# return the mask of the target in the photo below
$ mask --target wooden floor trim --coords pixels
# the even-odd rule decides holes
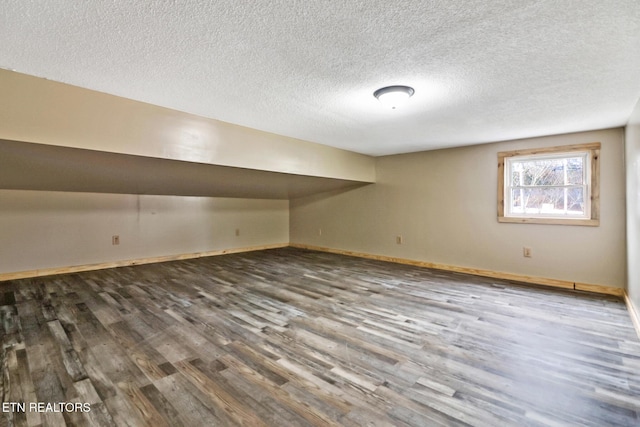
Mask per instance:
[[[574,285],[574,289],[584,291],[596,293],[606,294],[613,295],[623,298],[625,294],[625,290],[623,288],[619,288],[597,285],[581,283],[576,282]]]
[[[625,290],[624,295],[625,302],[628,310],[638,338],[640,339],[640,312],[635,305]]]
[[[623,298],[625,293],[624,289],[606,286],[590,284],[540,277],[530,276],[503,272],[450,265],[395,257],[343,250],[318,246],[295,243],[291,243],[290,247],[313,250],[384,261],[435,269],[454,272],[469,274],[480,276],[554,287],[584,291],[602,294],[612,295]]]
[[[293,248],[267,250],[3,282],[0,294],[0,331],[4,345],[0,357],[0,384],[5,402],[21,403],[29,409],[21,411],[11,405],[0,413],[0,426],[245,426],[259,427],[310,426],[356,427],[366,425],[415,427],[434,426],[543,426],[624,427],[637,425],[640,418],[640,344],[622,298],[532,286],[503,280]],[[44,403],[64,410],[29,410]],[[84,411],[65,409],[76,402],[83,402]]]
[[[289,243],[277,243],[279,244],[262,245],[201,252],[174,255],[127,260],[74,266],[51,268],[8,273],[0,273],[0,282],[4,281],[38,277],[54,275],[106,269],[127,266],[139,265],[198,258],[228,254],[254,251],[288,247]]]
[[[625,299],[629,308],[631,301],[627,296],[624,289],[612,287],[531,276],[458,266],[379,255],[296,243],[279,243],[275,244],[237,248],[146,258],[73,266],[42,269],[8,273],[0,273],[0,282],[4,281],[46,276],[127,266],[147,264],[228,254],[287,247],[292,247],[378,260],[454,272],[534,284],[617,296]],[[640,324],[638,320],[638,312],[635,311],[634,325],[640,332]]]

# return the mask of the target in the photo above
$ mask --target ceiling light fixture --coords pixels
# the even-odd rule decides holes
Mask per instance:
[[[394,109],[407,101],[414,93],[414,89],[408,86],[397,85],[395,86],[390,86],[381,88],[375,91],[373,95],[385,106]]]

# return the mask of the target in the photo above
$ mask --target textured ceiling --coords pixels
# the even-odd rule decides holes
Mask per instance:
[[[288,136],[373,155],[399,153],[624,125],[640,95],[640,0],[521,1],[407,0],[207,1],[3,0],[0,11],[0,67],[204,116]],[[376,88],[394,84],[412,85],[417,92],[404,109],[384,110],[371,95]]]

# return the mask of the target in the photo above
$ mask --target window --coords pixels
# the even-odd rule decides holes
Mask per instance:
[[[576,145],[527,150],[520,150],[498,153],[498,221],[503,222],[532,223],[598,226],[599,222],[599,159],[600,143]]]

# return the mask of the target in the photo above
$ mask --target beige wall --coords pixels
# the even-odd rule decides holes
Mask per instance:
[[[147,156],[335,178],[379,182],[371,186],[296,199],[290,202],[263,200],[18,191],[0,190],[0,273],[105,262],[282,243],[292,242],[458,266],[618,287],[625,287],[625,247],[623,130],[616,129],[386,157],[376,159],[299,140],[287,138],[0,69],[0,91],[4,94],[0,110],[0,138]],[[496,221],[496,152],[505,150],[590,142],[602,141],[602,194],[600,227],[500,224]],[[639,303],[638,272],[633,261],[638,255],[637,211],[629,210],[629,251],[629,291]],[[630,188],[629,201],[635,196],[639,134],[637,120],[627,128],[627,182]],[[533,258],[522,258],[522,246],[532,247]],[[121,235],[121,246],[111,246],[112,234]],[[396,245],[396,235],[403,235],[403,245]],[[241,237],[235,237],[235,228],[241,228]]]
[[[376,164],[377,184],[345,192],[313,196],[292,200],[290,214],[290,239],[295,243],[479,269],[622,288],[625,284],[625,242],[623,129],[607,130],[499,143],[378,158]],[[597,227],[497,223],[497,151],[584,143],[601,141],[601,225]],[[533,258],[524,258],[521,251],[524,246],[532,248]],[[396,245],[396,235],[403,235],[403,245]]]
[[[256,130],[135,101],[5,70],[0,70],[0,91],[2,98],[0,105],[0,139],[4,139],[151,157],[288,173],[369,182],[375,181],[374,158],[364,155]]]
[[[237,199],[194,197],[99,194],[9,190],[0,183],[0,274],[72,266],[288,243],[288,200]],[[188,114],[5,70],[0,70],[0,139],[12,140],[158,158],[367,182],[375,181],[374,158]],[[242,198],[242,193],[232,194],[238,180],[229,180],[230,195]],[[120,235],[121,245],[112,247],[110,237],[115,234]],[[240,237],[235,236],[235,228],[240,228]],[[138,187],[133,182],[131,193]],[[255,182],[258,188],[265,182]]]
[[[24,271],[120,261],[238,248],[288,243],[289,202],[285,200],[258,200],[194,197],[131,195],[0,190],[0,274]],[[112,246],[112,235],[120,235],[120,245]],[[236,228],[240,229],[240,237],[235,235]]]
[[[628,288],[627,291],[637,310],[640,309],[640,101],[636,106],[627,126],[625,142],[627,206],[627,284]],[[638,313],[640,317],[640,310]]]

